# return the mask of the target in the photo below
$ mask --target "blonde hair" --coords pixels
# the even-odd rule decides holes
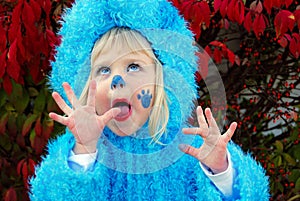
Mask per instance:
[[[162,136],[167,134],[167,125],[169,118],[169,110],[167,102],[167,96],[164,89],[163,74],[162,64],[159,61],[154,54],[152,49],[149,43],[141,34],[136,31],[125,28],[121,28],[117,27],[110,30],[101,37],[95,44],[91,54],[91,64],[93,64],[96,58],[105,50],[113,48],[116,43],[123,48],[129,48],[130,52],[134,53],[139,51],[144,53],[148,56],[153,59],[156,68],[155,71],[155,87],[154,102],[151,113],[149,117],[149,132],[152,139],[151,143],[154,142],[160,144],[164,144],[159,141]],[[87,99],[88,89],[89,83],[91,79],[91,73],[80,97],[81,103],[85,104]]]

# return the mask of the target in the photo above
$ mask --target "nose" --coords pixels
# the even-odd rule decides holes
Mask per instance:
[[[125,82],[121,76],[119,75],[115,75],[112,80],[111,84],[111,88],[112,90],[117,89],[124,88],[126,84],[125,83]]]

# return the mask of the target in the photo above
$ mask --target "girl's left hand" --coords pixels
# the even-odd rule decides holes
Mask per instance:
[[[222,135],[214,118],[213,118],[211,110],[208,108],[205,109],[205,115],[204,117],[202,108],[199,105],[197,108],[197,116],[199,127],[195,128],[183,128],[183,133],[186,134],[200,135],[204,140],[204,142],[200,148],[196,148],[192,146],[188,145],[181,146],[181,150],[186,153],[198,159],[202,163],[204,164],[212,170],[214,174],[220,173],[226,170],[228,166],[227,153],[227,145],[236,130],[237,124],[236,122],[231,123],[229,129]],[[205,116],[207,117],[207,121],[206,121]]]

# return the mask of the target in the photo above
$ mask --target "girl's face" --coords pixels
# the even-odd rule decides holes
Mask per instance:
[[[118,107],[121,109],[121,113],[109,122],[107,126],[116,134],[120,136],[130,135],[136,132],[147,120],[150,114],[154,99],[155,87],[155,65],[153,59],[148,56],[142,51],[133,52],[128,50],[127,48],[115,47],[101,52],[101,54],[94,60],[92,71],[92,79],[97,80],[96,109],[98,115],[101,115],[113,107]]]

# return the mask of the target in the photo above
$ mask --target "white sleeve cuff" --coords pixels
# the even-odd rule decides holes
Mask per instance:
[[[234,172],[235,171],[232,165],[231,156],[230,158],[230,154],[227,150],[228,166],[228,168],[223,172],[216,174],[212,174],[200,161],[199,163],[206,176],[211,180],[214,184],[224,195],[224,196],[229,197],[232,195],[232,191]]]
[[[81,154],[75,154],[71,149],[69,156],[68,161],[71,162],[75,163],[82,167],[83,171],[85,171],[89,169],[89,168],[93,166],[96,160],[98,152],[98,150],[97,149],[95,153]]]

